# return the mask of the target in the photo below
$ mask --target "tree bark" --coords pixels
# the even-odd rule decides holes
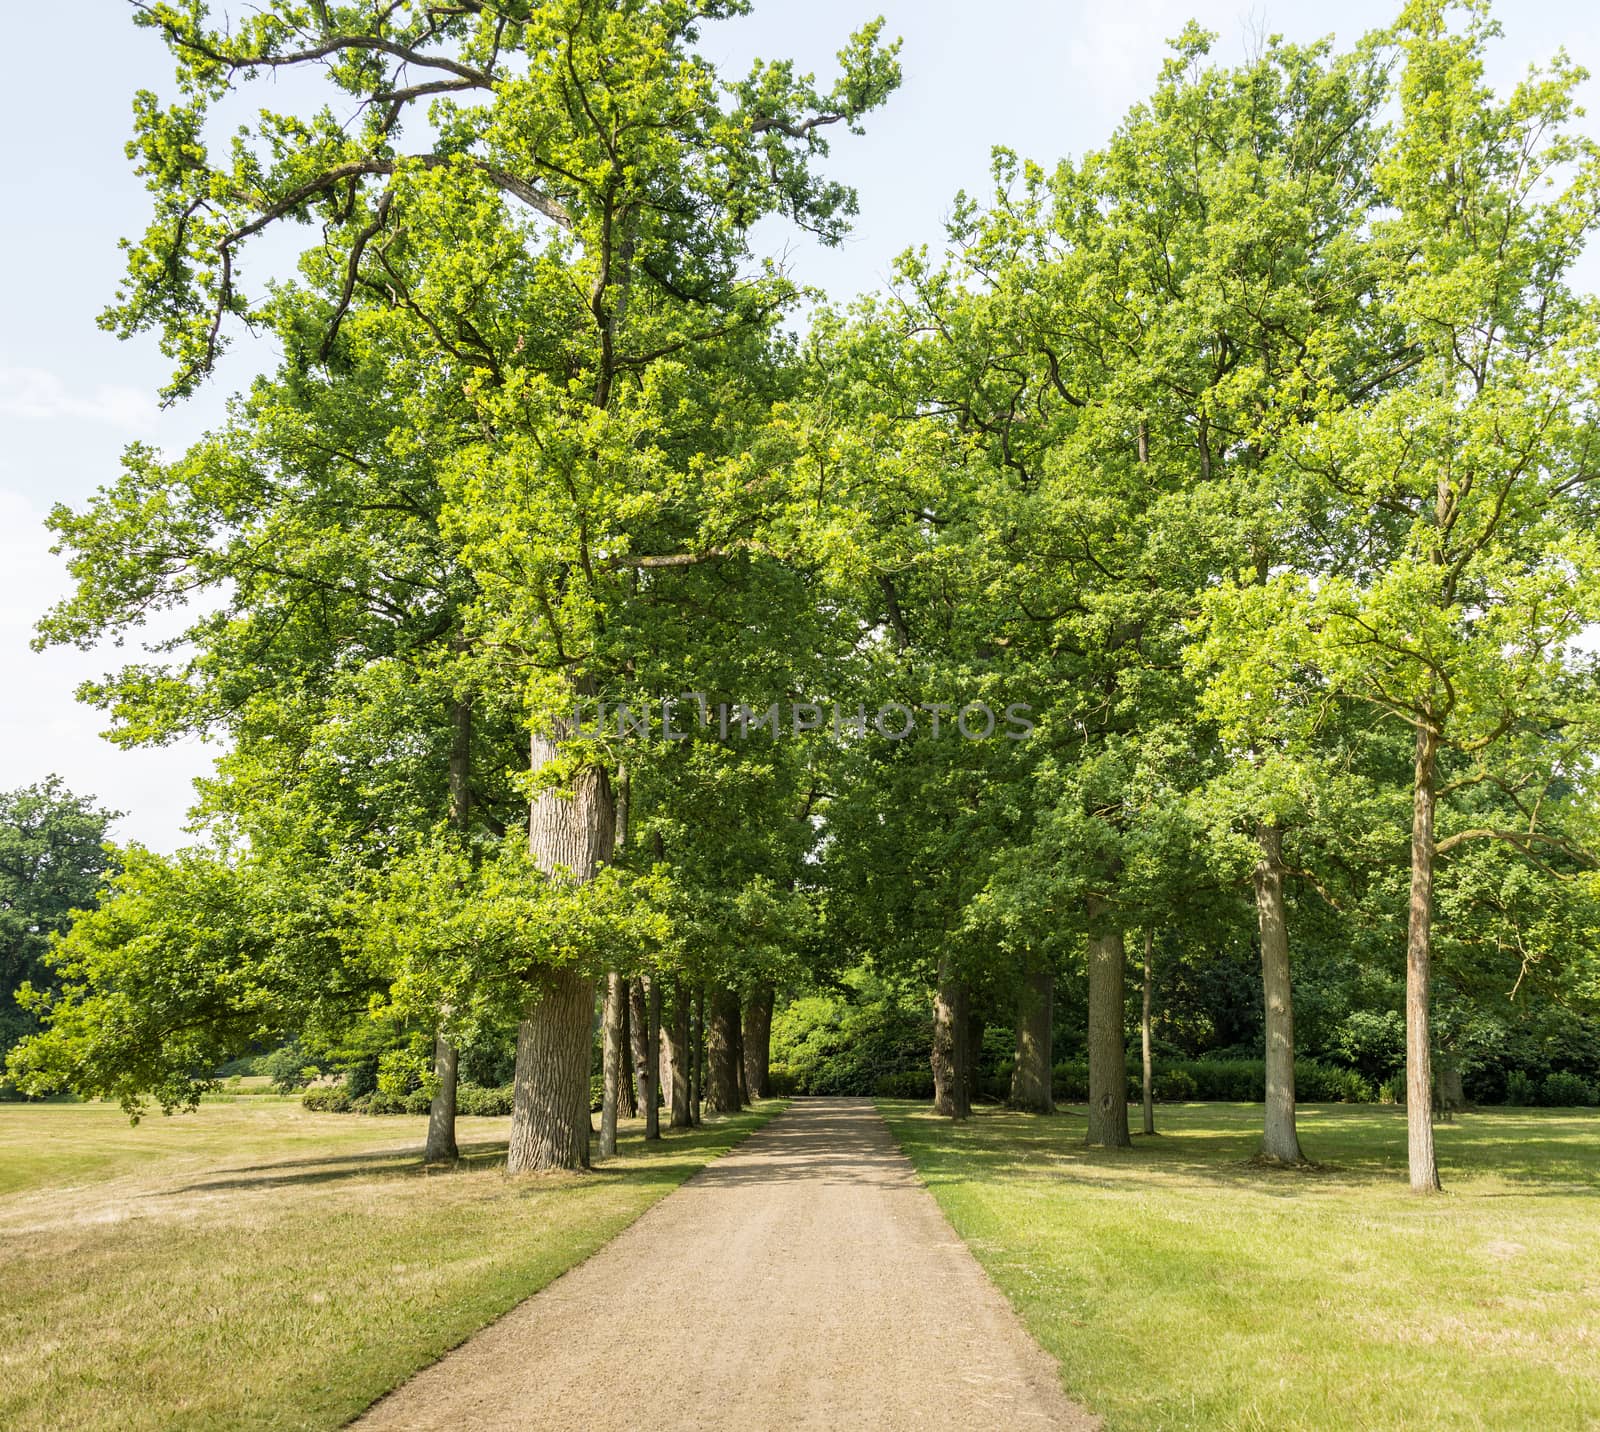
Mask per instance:
[[[539,974],[540,993],[526,1004],[518,1034],[513,1109],[506,1170],[512,1174],[555,1168],[584,1168],[589,1166],[589,1077],[594,999],[593,980],[580,969],[550,966]],[[567,790],[541,789],[530,806],[529,849],[538,868],[552,878],[587,882],[612,855],[616,815],[611,787],[604,768],[591,765],[578,769]],[[560,740],[571,734],[569,717],[555,722],[551,733],[535,732],[530,741],[531,769],[540,772],[560,758]]]
[[[1295,1163],[1304,1161],[1297,1137],[1294,1059],[1293,1004],[1285,900],[1281,826],[1260,822],[1255,831],[1260,854],[1254,870],[1254,885],[1259,927],[1265,1022],[1265,1096],[1263,1156],[1276,1162]]]
[[[691,1041],[691,1119],[694,1126],[702,1122],[701,1110],[704,1099],[704,1086],[705,1066],[704,1060],[705,1038],[705,994],[703,982],[697,982],[694,992]]]
[[[648,1007],[648,984],[642,976],[630,980],[628,989],[630,1038],[637,1109],[646,1121],[646,1138],[651,1137],[650,1126],[656,1109],[655,1062]],[[655,1136],[659,1137],[658,1126]]]
[[[669,1127],[675,1129],[691,1126],[690,1038],[691,1013],[689,993],[681,976],[672,981],[669,1017],[663,1021],[661,1029],[662,1063],[662,1081],[669,1111]]]
[[[1040,964],[1027,971],[1019,990],[1016,1021],[1015,1064],[1010,1101],[1014,1108],[1047,1115],[1054,1112],[1052,1085],[1053,974],[1048,965]]]
[[[710,1020],[706,1033],[706,1106],[712,1113],[737,1113],[740,1109],[737,1043],[738,1038],[739,1002],[737,994],[725,985],[717,984],[712,993]]]
[[[639,1110],[636,1085],[634,1044],[630,981],[623,980],[620,1001],[620,1037],[624,1069],[619,1084],[619,1111],[622,1118],[635,1118]]]
[[[1088,899],[1088,1007],[1089,1105],[1086,1141],[1090,1146],[1131,1147],[1128,1125],[1125,1029],[1125,946],[1121,928],[1104,929],[1111,910],[1105,899],[1091,895]]]
[[[617,971],[607,973],[602,1023],[602,1065],[603,1087],[599,1153],[603,1157],[615,1156],[617,1150],[617,1135],[621,1090],[626,1078],[624,1046],[623,1013],[625,999],[623,979]]]
[[[955,977],[948,956],[940,961],[938,983],[935,993],[931,1061],[934,1083],[934,1111],[943,1116],[958,1120],[970,1117],[966,1050],[968,1029],[965,985]]]
[[[589,1117],[588,1072],[592,1046],[591,1027],[594,993],[593,981],[579,970],[561,967],[548,971],[546,992],[529,1006],[519,1028],[514,1081],[513,1116],[507,1159],[508,1173],[589,1168]]]
[[[738,1014],[734,1027],[736,1035],[736,1054],[735,1065],[738,1089],[742,1107],[750,1103],[750,1095],[747,1077],[745,1057],[746,1046],[745,1037],[745,1011],[742,1001],[738,1003]]]
[[[659,1059],[661,1016],[661,994],[659,978],[643,974],[640,978],[644,993],[645,1051],[644,1065],[647,1072],[649,1085],[645,1103],[645,1141],[660,1140],[659,1105]]]
[[[1406,1004],[1408,1158],[1411,1189],[1422,1194],[1440,1191],[1434,1143],[1430,1013],[1431,937],[1435,851],[1434,819],[1436,806],[1437,736],[1427,725],[1418,727],[1415,746],[1410,900],[1408,918]]]
[[[1144,933],[1144,947],[1141,1030],[1143,1124],[1142,1134],[1153,1136],[1156,1132],[1154,1118],[1152,1027],[1153,946],[1154,940],[1154,929],[1147,928]]]
[[[459,1157],[455,1131],[458,1056],[454,1047],[440,1034],[435,1036],[434,1075],[436,1090],[431,1102],[425,1148],[425,1162],[453,1162]]]
[[[985,1023],[983,1014],[973,1012],[970,991],[967,998],[968,1012],[965,1045],[965,1076],[964,1085],[969,1113],[972,1104],[981,1100],[980,1080],[981,1076],[981,1061]]]
[[[769,1092],[771,1026],[776,992],[770,982],[763,982],[757,985],[746,1006],[743,1024],[745,1082],[749,1097],[753,1099],[766,1098]]]
[[[435,1092],[430,1104],[429,1121],[425,1144],[425,1162],[453,1161],[459,1157],[455,1131],[458,1073],[458,1053],[441,1032],[436,1032],[434,1059]],[[447,769],[448,800],[450,823],[464,843],[470,831],[470,792],[472,709],[470,700],[458,700],[450,703],[451,743]]]

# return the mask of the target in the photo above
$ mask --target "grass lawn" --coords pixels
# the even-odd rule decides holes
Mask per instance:
[[[508,1179],[502,1171],[508,1119],[460,1119],[463,1164],[451,1171],[423,1171],[419,1156],[425,1119],[311,1114],[294,1101],[254,1096],[132,1126],[115,1106],[103,1104],[0,1104],[0,1428],[325,1428],[338,1427],[406,1377],[603,1245],[654,1202],[781,1109],[781,1100],[645,1148],[641,1120],[624,1124],[619,1157],[590,1174]]]
[[[880,1102],[891,1129],[955,1227],[1046,1349],[1060,1361],[1065,1388],[1115,1429],[1506,1429],[1510,1432],[1600,1427],[1600,1115],[1592,1111],[1512,1110],[1470,1114],[1437,1130],[1444,1197],[1417,1198],[1405,1186],[1405,1112],[1391,1108],[1315,1105],[1301,1108],[1302,1145],[1324,1167],[1308,1174],[1254,1166],[1262,1106],[1201,1104],[1157,1108],[1158,1135],[1123,1151],[1086,1150],[1082,1110],[1045,1119],[985,1108],[963,1126],[936,1119],[920,1104]]]

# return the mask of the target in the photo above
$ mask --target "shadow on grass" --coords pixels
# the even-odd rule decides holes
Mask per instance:
[[[1333,1185],[1403,1188],[1406,1165],[1405,1110],[1359,1106],[1307,1106],[1300,1121],[1301,1143],[1314,1163],[1308,1167],[1274,1166],[1259,1159],[1261,1106],[1196,1105],[1170,1106],[1157,1138],[1135,1134],[1131,1149],[1090,1148],[1082,1143],[1084,1122],[1076,1110],[1045,1117],[985,1108],[960,1125],[936,1117],[923,1105],[885,1101],[883,1111],[895,1136],[928,1184],[1068,1178],[1118,1190],[1146,1187],[1151,1176],[1165,1176],[1289,1199]],[[1471,1113],[1436,1128],[1441,1169],[1448,1190],[1451,1178],[1493,1177],[1518,1186],[1506,1192],[1474,1191],[1484,1197],[1568,1197],[1600,1194],[1600,1118],[1586,1112]]]
[[[508,1141],[499,1138],[460,1144],[458,1160],[448,1165],[424,1163],[420,1146],[410,1150],[393,1148],[290,1159],[217,1170],[212,1176],[179,1186],[153,1191],[145,1197],[159,1199],[196,1193],[311,1186],[357,1180],[431,1178],[504,1169]],[[557,1173],[552,1177],[610,1180],[628,1176],[646,1184],[679,1184],[762,1125],[778,1111],[763,1109],[702,1125],[690,1130],[664,1131],[660,1142],[646,1142],[641,1133],[628,1133],[619,1140],[619,1156],[595,1164],[590,1170]],[[678,1161],[662,1155],[702,1150],[706,1157]]]

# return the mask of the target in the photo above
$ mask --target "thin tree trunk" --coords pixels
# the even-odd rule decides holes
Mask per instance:
[[[454,1162],[459,1157],[455,1132],[458,1054],[441,1033],[435,1039],[434,1068],[435,1092],[431,1102],[425,1148],[425,1162]]]
[[[661,994],[659,978],[649,975],[642,975],[640,981],[644,988],[645,1052],[644,1065],[648,1073],[649,1088],[645,1101],[645,1137],[647,1141],[660,1139],[659,1106],[659,1064],[661,1013]]]
[[[1436,801],[1437,737],[1426,726],[1418,728],[1415,745],[1413,822],[1411,848],[1411,883],[1408,922],[1406,1002],[1408,1157],[1411,1189],[1427,1194],[1441,1190],[1434,1145],[1430,1021],[1431,931],[1435,853],[1434,820]]]
[[[429,1121],[425,1144],[425,1162],[453,1161],[459,1157],[455,1132],[457,1102],[458,1054],[442,1032],[436,1032],[434,1059],[435,1092],[430,1103]],[[464,843],[470,831],[470,793],[472,710],[470,699],[451,702],[451,744],[447,770],[449,813],[452,826]],[[442,1010],[441,1017],[448,1017],[449,1010]]]
[[[1015,1063],[1010,1100],[1013,1107],[1034,1113],[1053,1114],[1052,1071],[1053,974],[1048,965],[1041,963],[1030,969],[1024,977],[1019,990],[1016,1021]]]
[[[630,980],[628,989],[630,1037],[637,1111],[646,1119],[647,1130],[654,1104],[655,1086],[655,1061],[653,1057],[654,1048],[650,1038],[647,987],[642,976]]]
[[[742,1106],[749,1104],[750,1098],[745,1059],[745,1010],[742,1000],[738,1004],[738,1017],[735,1023],[736,1041],[736,1070],[738,1087]]]
[[[675,977],[671,984],[669,1017],[663,1021],[661,1029],[662,1061],[662,1081],[669,1111],[669,1127],[675,1129],[691,1126],[690,1034],[691,1015],[688,989],[681,977]]]
[[[602,1070],[603,1082],[602,1109],[599,1151],[602,1157],[614,1156],[617,1151],[617,1131],[621,1090],[626,1078],[624,1046],[623,1013],[625,1003],[623,981],[620,973],[613,971],[607,974],[602,1023]]]
[[[713,989],[711,1015],[706,1037],[707,1107],[712,1113],[737,1113],[741,1107],[739,1092],[738,1051],[739,1000],[736,992],[719,983]]]
[[[701,1109],[704,1098],[705,1003],[703,982],[697,982],[694,991],[691,1042],[691,1120],[694,1125],[699,1125],[702,1121]]]
[[[1088,1009],[1089,1103],[1086,1143],[1093,1146],[1131,1147],[1127,1114],[1127,1082],[1125,1036],[1125,946],[1121,928],[1104,929],[1111,908],[1103,898],[1091,895],[1088,900]]]
[[[1255,828],[1260,855],[1253,872],[1259,930],[1265,1018],[1265,1100],[1263,1154],[1268,1160],[1296,1164],[1304,1159],[1297,1138],[1292,990],[1285,901],[1281,826],[1261,823]]]
[[[980,1101],[981,1060],[985,1022],[983,1014],[972,1012],[969,991],[965,1047],[965,1076],[964,1085],[969,1113],[973,1103]]]
[[[746,1006],[742,1028],[745,1082],[750,1099],[766,1098],[769,1092],[770,1040],[775,994],[773,985],[767,981],[757,985]]]
[[[554,1168],[581,1168],[589,1166],[589,1073],[592,1050],[593,980],[581,970],[563,966],[543,969],[538,976],[539,993],[526,1004],[518,1034],[512,1122],[506,1168],[511,1174]],[[567,790],[541,789],[530,809],[530,851],[537,867],[549,877],[587,882],[612,855],[616,810],[609,780],[602,766],[580,767]],[[552,733],[535,732],[530,742],[532,771],[540,772],[560,759],[560,740],[571,734],[569,719],[556,722]]]
[[[931,1062],[934,1081],[934,1108],[936,1113],[958,1120],[970,1116],[967,1068],[967,1014],[965,985],[955,977],[948,956],[940,961],[938,984],[935,991]]]
[[[624,979],[621,990],[620,1007],[620,1036],[624,1069],[619,1084],[619,1111],[621,1117],[630,1119],[637,1116],[639,1109],[637,1097],[635,1065],[635,1047],[632,1012],[631,981]]]
[[[1144,950],[1141,1031],[1142,1066],[1143,1134],[1155,1135],[1153,1081],[1152,1021],[1152,984],[1154,931],[1148,927],[1144,933]]]

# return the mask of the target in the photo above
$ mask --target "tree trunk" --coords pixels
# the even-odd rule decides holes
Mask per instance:
[[[704,1061],[705,1039],[705,1009],[704,984],[697,982],[694,992],[691,1041],[691,1120],[694,1125],[701,1124],[701,1110],[705,1093],[705,1065]]]
[[[1408,1158],[1411,1189],[1422,1194],[1440,1191],[1434,1144],[1430,1014],[1431,930],[1435,852],[1434,821],[1436,794],[1437,737],[1428,727],[1418,727],[1415,746],[1413,823],[1411,846],[1411,883],[1408,922],[1406,1002]]]
[[[659,1106],[659,1059],[661,1016],[661,994],[659,977],[643,974],[640,978],[644,993],[645,1053],[644,1063],[649,1085],[645,1103],[645,1137],[647,1141],[660,1139]]]
[[[675,1129],[691,1126],[690,1036],[691,1015],[689,994],[681,976],[672,981],[669,1017],[663,1021],[661,1029],[662,1061],[661,1077],[669,1111],[669,1127]]]
[[[1052,1071],[1053,974],[1048,965],[1037,965],[1025,975],[1019,991],[1016,1021],[1015,1063],[1010,1100],[1012,1106],[1026,1111],[1044,1114],[1053,1113]]]
[[[1091,895],[1088,900],[1088,1009],[1089,1105],[1086,1141],[1090,1146],[1131,1147],[1127,1114],[1127,1082],[1125,1036],[1125,941],[1121,929],[1103,929],[1111,908],[1103,898]]]
[[[459,1157],[455,1132],[458,1055],[454,1047],[440,1034],[435,1036],[434,1077],[437,1088],[431,1102],[425,1148],[425,1162],[454,1162]]]
[[[554,1168],[583,1168],[589,1165],[589,1077],[594,999],[593,979],[580,970],[564,966],[546,968],[537,976],[541,992],[526,1005],[518,1035],[511,1134],[506,1168],[510,1174]],[[590,765],[576,771],[567,790],[542,789],[530,806],[530,851],[537,867],[550,877],[585,882],[611,857],[615,832],[615,810],[611,787],[604,768]],[[538,773],[560,759],[560,740],[571,734],[569,718],[561,719],[550,734],[535,732],[531,739],[531,768]]]
[[[775,991],[771,983],[763,982],[757,985],[746,1007],[742,1027],[745,1085],[750,1099],[766,1098],[769,1092],[770,1038],[775,996]]]
[[[1448,1121],[1453,1120],[1455,1113],[1465,1111],[1468,1107],[1464,1089],[1464,1082],[1461,1070],[1453,1061],[1441,1054],[1438,1064],[1439,1107],[1442,1117]]]
[[[631,991],[631,981],[623,980],[620,999],[620,1041],[623,1054],[623,1073],[619,1082],[619,1111],[622,1118],[635,1118],[639,1110],[637,1097]]]
[[[511,1132],[507,1158],[508,1173],[589,1168],[589,1115],[588,1072],[592,1047],[591,1024],[594,995],[593,981],[579,970],[555,967],[548,972],[546,993],[527,1007],[518,1035]]]
[[[425,1162],[453,1161],[459,1157],[455,1132],[457,1103],[458,1053],[441,1032],[436,1032],[434,1067],[435,1092],[430,1103],[429,1121],[425,1144]],[[451,825],[464,843],[470,831],[471,796],[470,792],[472,709],[470,700],[455,700],[450,704],[451,744],[447,769],[448,800]],[[440,1013],[448,1017],[448,1009]]]
[[[981,1014],[972,1012],[969,990],[965,1046],[965,1078],[964,1085],[969,1113],[973,1103],[980,1101],[981,1060],[985,1020]]]
[[[1144,933],[1144,959],[1143,963],[1141,1037],[1142,1069],[1143,1134],[1152,1136],[1156,1133],[1154,1117],[1152,1026],[1153,943],[1155,933],[1148,927]]]
[[[655,1109],[655,1062],[648,1008],[648,985],[642,976],[629,981],[628,989],[630,1038],[637,1110],[646,1120],[646,1138],[652,1137],[649,1131]]]
[[[970,1116],[967,1064],[967,1014],[965,985],[956,979],[947,956],[940,961],[939,980],[935,994],[931,1062],[934,1079],[934,1109],[936,1113],[959,1120]]]
[[[603,1082],[602,1109],[599,1151],[602,1157],[614,1156],[617,1151],[617,1128],[622,1087],[626,1080],[623,1019],[625,996],[623,980],[619,972],[613,971],[607,974],[602,1024],[602,1070]]]
[[[750,1096],[745,1063],[745,1011],[741,1001],[738,1008],[738,1017],[735,1022],[736,1044],[736,1060],[735,1064],[738,1088],[742,1107],[750,1103]]]
[[[738,1039],[739,1001],[737,994],[725,985],[718,984],[713,990],[710,1020],[707,1030],[705,1059],[707,1080],[706,1107],[713,1113],[737,1113],[740,1109],[737,1043]]]
[[[1263,1154],[1268,1160],[1295,1164],[1304,1160],[1297,1138],[1294,1072],[1293,1004],[1284,887],[1281,826],[1261,823],[1255,828],[1260,855],[1253,873],[1259,929],[1265,1020],[1265,1098]]]

